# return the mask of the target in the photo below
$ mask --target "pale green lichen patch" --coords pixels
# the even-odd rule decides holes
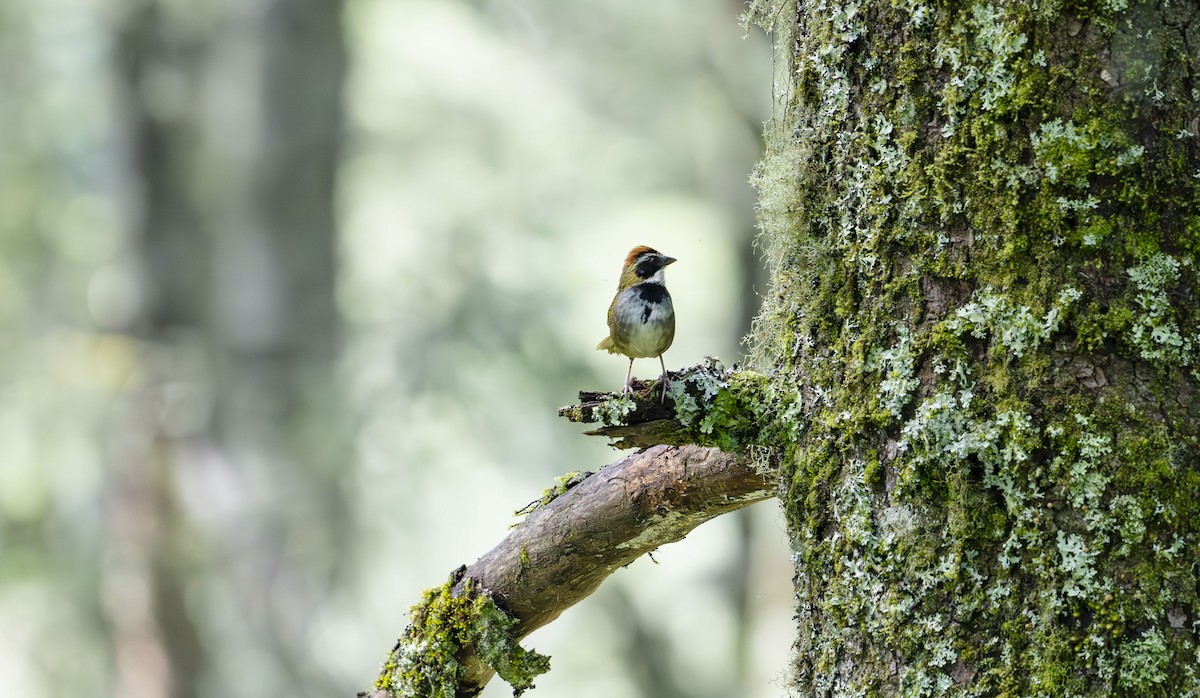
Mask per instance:
[[[597,409],[597,414],[604,425],[616,425],[624,423],[626,417],[637,410],[637,403],[632,395],[623,393],[612,397],[604,401]]]
[[[514,633],[518,621],[507,614],[486,594],[475,592],[469,581],[459,593],[454,593],[452,581],[444,585],[426,591],[421,602],[413,607],[410,613],[411,623],[390,654],[375,685],[396,698],[455,698],[465,669],[459,658],[463,648],[471,647],[480,659],[513,687],[516,696],[533,687],[533,679],[549,670],[549,657],[520,647]]]
[[[1178,293],[1185,273],[1192,278],[1183,287],[1200,288],[1200,277],[1190,258],[1179,259],[1167,254],[1157,253],[1126,271],[1138,290],[1135,300],[1140,310],[1128,331],[1130,342],[1139,349],[1142,358],[1160,365],[1191,366],[1200,343],[1200,316],[1195,307],[1177,309],[1171,298],[1172,294]]]
[[[957,309],[954,317],[947,322],[946,328],[955,333],[969,332],[975,338],[994,337],[996,350],[1019,358],[1049,339],[1059,328],[1065,314],[1082,295],[1080,289],[1069,286],[1058,294],[1057,302],[1042,316],[1035,315],[1027,305],[1013,306],[1007,294],[1000,294],[989,288],[977,292],[972,300]]]
[[[870,351],[863,369],[868,373],[878,373],[882,376],[877,395],[882,407],[897,417],[901,417],[901,411],[910,401],[914,390],[920,385],[915,375],[915,362],[916,356],[913,350],[911,336],[907,326],[902,325],[897,328],[898,337],[895,344],[887,348],[876,347]]]
[[[1120,650],[1121,668],[1118,685],[1123,689],[1137,692],[1142,695],[1150,694],[1167,679],[1167,665],[1171,658],[1163,633],[1154,628],[1140,638],[1122,643]]]

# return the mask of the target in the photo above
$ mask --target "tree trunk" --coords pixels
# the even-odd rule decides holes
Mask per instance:
[[[795,548],[798,635],[792,684],[796,695],[1200,695],[1200,283],[1200,10],[1195,2],[953,3],[800,0],[752,10],[778,37],[777,110],[757,179],[774,287],[755,334],[758,358],[798,387],[808,427],[783,458],[784,505]]]

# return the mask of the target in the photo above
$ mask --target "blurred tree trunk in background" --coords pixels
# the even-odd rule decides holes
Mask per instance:
[[[117,696],[193,696],[203,684],[223,695],[326,695],[330,687],[307,657],[306,620],[322,599],[344,542],[345,502],[338,483],[349,458],[335,426],[339,413],[332,377],[340,327],[334,299],[335,251],[334,181],[341,135],[341,98],[345,60],[339,1],[287,0],[199,4],[130,0],[120,14],[117,65],[128,153],[127,211],[141,273],[141,307],[130,330],[144,341],[138,385],[115,426],[110,520],[113,544],[104,584],[108,616],[117,658]],[[273,675],[239,676],[239,666],[214,666],[218,644],[225,658],[236,658],[239,645],[276,669]],[[241,608],[238,618],[213,614],[217,594],[229,594]]]
[[[798,635],[792,688],[804,696],[897,695],[1200,695],[1200,199],[1200,16],[1195,3],[1043,2],[926,3],[919,1],[799,2],[758,3],[758,17],[778,31],[779,107],[759,174],[762,216],[776,284],[759,324],[760,356],[801,387],[809,425],[783,468],[784,507],[795,548]]]

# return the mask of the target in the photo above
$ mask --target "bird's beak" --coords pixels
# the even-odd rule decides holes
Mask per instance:
[[[664,255],[662,262],[663,267],[667,266],[677,261],[677,258],[665,257]]]

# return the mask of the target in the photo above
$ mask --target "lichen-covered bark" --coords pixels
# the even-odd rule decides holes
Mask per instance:
[[[805,430],[782,469],[787,516],[796,549],[797,637],[794,691],[812,696],[907,695],[1200,695],[1200,105],[1200,9],[1193,0],[1134,4],[1125,0],[946,2],[803,0],[754,6],[754,18],[775,28],[779,49],[778,113],[768,132],[768,154],[758,172],[764,235],[776,282],[755,334],[759,360],[801,391]]]

